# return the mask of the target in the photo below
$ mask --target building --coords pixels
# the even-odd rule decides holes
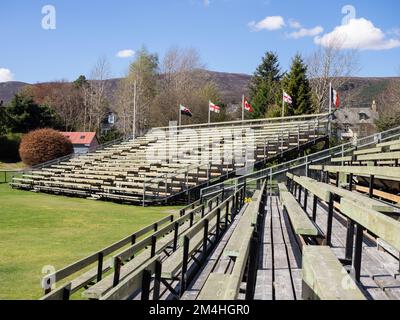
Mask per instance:
[[[95,132],[61,132],[62,134],[70,140],[73,145],[75,155],[76,154],[80,154],[90,152],[95,150],[99,144],[97,137]]]
[[[333,123],[336,124],[337,136],[342,139],[361,138],[375,133],[376,131],[375,122],[379,116],[375,100],[370,107],[365,106],[359,107],[347,107],[339,109],[335,111],[334,116]]]

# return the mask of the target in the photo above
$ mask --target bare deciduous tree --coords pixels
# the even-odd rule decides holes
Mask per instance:
[[[314,94],[316,108],[317,112],[322,112],[325,106],[327,106],[329,97],[329,84],[331,81],[334,88],[339,88],[348,81],[349,77],[354,76],[359,70],[358,55],[358,51],[354,50],[342,50],[342,41],[333,39],[327,46],[321,46],[307,58],[308,71],[308,75],[310,79]]]
[[[178,119],[178,106],[181,104],[188,106],[193,112],[193,117],[189,122],[207,121],[208,108],[207,107],[209,99],[216,100],[219,98],[218,88],[207,76],[204,70],[204,66],[197,51],[193,48],[183,49],[176,47],[172,47],[165,55],[161,67],[161,74],[159,84],[159,92],[155,101],[155,105],[158,111],[155,120],[157,125],[167,125],[169,121]]]
[[[90,131],[95,130],[99,132],[100,126],[101,121],[105,115],[106,108],[108,103],[106,93],[107,88],[108,84],[106,80],[110,78],[110,66],[108,60],[104,57],[100,57],[97,62],[93,68],[90,74],[90,87],[86,93],[86,99],[88,123],[88,130]]]

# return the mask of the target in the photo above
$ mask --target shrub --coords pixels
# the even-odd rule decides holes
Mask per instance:
[[[21,158],[24,163],[31,166],[46,162],[57,158],[71,154],[73,151],[73,146],[69,139],[65,137],[58,131],[51,129],[41,129],[32,131],[25,135],[23,137],[20,145],[19,152]]]
[[[22,134],[18,133],[10,133],[0,137],[0,160],[4,161],[5,162],[16,162],[20,161],[19,152],[19,148],[21,140]]]

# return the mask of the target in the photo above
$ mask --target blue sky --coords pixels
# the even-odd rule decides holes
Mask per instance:
[[[283,69],[288,69],[292,55],[298,52],[307,57],[317,47],[316,43],[325,44],[336,28],[346,33],[346,47],[352,47],[356,41],[360,51],[360,76],[394,76],[400,74],[400,2],[396,0],[367,1],[363,0],[328,1],[314,0],[124,0],[105,1],[85,0],[49,0],[43,1],[29,0],[2,0],[0,4],[0,81],[13,79],[32,83],[62,79],[73,80],[81,74],[88,74],[100,56],[106,56],[111,64],[112,76],[117,77],[122,75],[134,57],[120,58],[115,55],[122,50],[136,50],[145,45],[149,51],[159,53],[160,59],[171,46],[193,47],[198,50],[206,67],[211,70],[252,74],[266,50],[277,51]],[[42,8],[46,5],[53,5],[56,11],[56,30],[46,30],[42,28]],[[351,4],[355,9],[355,18],[342,27],[342,7]]]

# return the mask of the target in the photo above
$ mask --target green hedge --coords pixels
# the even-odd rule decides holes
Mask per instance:
[[[19,146],[22,138],[22,134],[20,133],[11,133],[4,135],[0,136],[0,161],[11,162],[17,162],[22,160],[20,160],[19,151]]]

